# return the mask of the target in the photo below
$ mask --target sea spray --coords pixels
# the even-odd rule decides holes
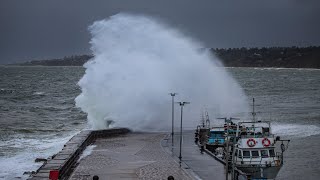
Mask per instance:
[[[226,71],[218,60],[208,51],[203,49],[204,46],[192,39],[185,36],[178,31],[159,21],[147,16],[127,14],[117,14],[107,19],[94,22],[89,28],[92,35],[91,49],[95,57],[84,65],[86,72],[78,84],[83,92],[76,99],[76,105],[87,113],[90,126],[94,129],[100,129],[107,128],[113,122],[112,126],[121,127],[128,127],[134,130],[156,131],[168,129],[171,125],[171,97],[168,93],[177,91],[176,101],[184,100],[192,102],[184,108],[184,127],[195,127],[199,122],[200,118],[199,113],[202,107],[207,107],[212,118],[219,116],[236,116],[243,112],[248,112],[248,108],[245,95],[239,86]],[[180,117],[177,104],[176,109],[176,119]]]

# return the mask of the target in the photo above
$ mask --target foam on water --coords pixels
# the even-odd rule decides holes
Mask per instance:
[[[76,105],[88,114],[88,120],[92,128],[99,129],[107,128],[106,121],[110,120],[114,121],[114,126],[128,127],[134,130],[144,130],[153,131],[169,129],[171,117],[171,98],[168,93],[177,91],[176,101],[188,101],[192,103],[184,108],[184,125],[192,127],[199,123],[199,111],[204,106],[216,109],[218,113],[228,117],[241,112],[248,112],[246,98],[240,87],[226,71],[216,57],[213,57],[209,51],[203,49],[203,45],[159,21],[146,16],[125,14],[118,14],[105,20],[97,21],[88,28],[92,34],[91,45],[94,58],[83,66],[87,69],[85,74],[79,82],[82,92],[76,99]]]
[[[74,134],[61,138],[55,138],[51,139],[47,138],[41,139],[19,138],[6,141],[1,143],[0,146],[4,146],[10,149],[15,148],[20,148],[22,152],[16,152],[13,156],[9,155],[0,157],[0,165],[3,165],[0,169],[0,179],[4,179],[8,180],[13,179],[27,179],[30,175],[23,175],[23,172],[34,171],[40,167],[43,163],[36,163],[33,161],[37,158],[47,158],[51,156],[61,150],[63,146]]]
[[[33,95],[45,95],[45,93],[43,92],[34,92]]]
[[[320,127],[319,127],[315,125],[310,125],[292,124],[272,124],[272,132],[277,135],[281,136],[292,137],[306,137],[320,134]]]

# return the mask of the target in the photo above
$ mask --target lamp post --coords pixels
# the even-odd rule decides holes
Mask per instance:
[[[172,96],[172,134],[171,132],[172,140],[172,148],[174,145],[174,99],[175,95],[179,94],[177,93],[170,93],[168,94]]]
[[[180,132],[180,143],[179,158],[179,164],[181,168],[181,163],[182,157],[181,153],[182,143],[182,126],[183,112],[183,108],[185,104],[190,104],[190,102],[176,102],[180,105],[181,109],[181,117]]]

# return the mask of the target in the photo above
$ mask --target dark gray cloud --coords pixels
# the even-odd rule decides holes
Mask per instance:
[[[35,0],[22,1],[14,0],[0,0],[0,63],[23,61],[34,59],[42,59],[67,56],[68,55],[90,53],[89,46],[90,35],[86,28],[96,20],[103,19],[120,12],[140,13],[157,17],[162,19],[169,24],[180,29],[185,33],[201,41],[208,47],[234,47],[288,46],[299,46],[320,45],[320,0],[270,0],[266,1],[254,0],[230,0],[226,1],[216,0],[199,1],[189,0],[163,0],[159,1],[147,0],[111,0],[97,1],[71,0],[67,1]]]

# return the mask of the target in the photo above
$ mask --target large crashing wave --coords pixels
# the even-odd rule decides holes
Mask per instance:
[[[128,127],[134,130],[144,130],[149,131],[164,130],[171,126],[171,98],[168,93],[177,92],[176,100],[190,101],[192,103],[185,107],[184,116],[184,126],[192,127],[199,123],[200,108],[207,107],[213,117],[220,115],[229,116],[248,111],[245,95],[239,86],[224,69],[217,59],[207,51],[202,49],[203,45],[185,36],[176,30],[152,18],[140,15],[118,14],[105,20],[96,21],[89,28],[92,35],[91,46],[94,58],[83,66],[87,69],[85,74],[79,82],[82,92],[76,99],[76,105],[88,114],[88,121],[93,129],[102,129],[107,127],[107,120],[113,120],[116,127]],[[176,107],[176,118],[180,117],[177,105]]]

